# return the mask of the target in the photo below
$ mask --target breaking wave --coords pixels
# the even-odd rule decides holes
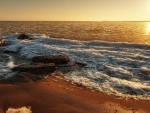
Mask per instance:
[[[86,66],[80,70],[72,71],[65,74],[65,79],[78,84],[86,87],[90,89],[94,89],[105,93],[123,97],[128,98],[128,97],[138,99],[150,100],[150,45],[144,44],[140,44],[122,43],[118,42],[116,43],[112,42],[96,41],[79,41],[75,40],[63,39],[52,38],[42,35],[34,34],[30,34],[31,40],[17,40],[18,33],[13,35],[5,36],[0,37],[5,39],[6,45],[0,48],[3,51],[10,51],[18,53],[20,55],[29,59],[37,55],[42,55],[57,54],[68,55],[71,62],[78,62],[86,64]],[[0,76],[10,76],[14,73],[10,70],[17,64],[14,59],[11,55],[5,53],[0,55],[1,58],[0,63],[0,70],[1,72]]]

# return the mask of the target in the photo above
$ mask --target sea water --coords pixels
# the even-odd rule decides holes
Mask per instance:
[[[0,30],[5,29],[9,30],[0,33],[2,34],[1,38],[5,39],[7,45],[0,47],[0,50],[5,51],[11,51],[16,53],[20,56],[30,59],[37,55],[43,55],[58,54],[65,55],[69,56],[70,62],[79,62],[87,65],[80,70],[74,70],[65,73],[65,79],[79,85],[84,86],[92,90],[96,90],[107,94],[111,94],[122,97],[127,98],[150,100],[150,48],[148,28],[148,23],[146,22],[97,22],[98,23],[92,22],[55,22],[23,22],[24,29],[22,32],[21,29],[23,28],[18,27],[19,22],[7,22],[2,22],[0,23],[6,26],[2,27],[2,25]],[[24,62],[18,63],[12,55],[4,53],[0,55],[0,76],[6,78],[15,74],[10,70],[15,66],[20,64]],[[18,34],[17,28],[21,31],[19,33],[24,32],[28,34],[33,40],[17,40]],[[12,24],[17,33],[12,32],[10,25],[12,28]],[[37,29],[31,31],[38,26],[42,28],[38,29],[40,31],[38,34]],[[89,37],[94,35],[98,39],[91,39]],[[53,36],[55,37],[50,36],[51,32],[57,34]],[[47,26],[53,26],[50,24],[54,24],[53,27],[55,28],[44,27]],[[86,37],[82,36],[82,33],[87,34]],[[97,25],[96,29],[90,26],[94,26]],[[61,29],[56,29],[58,27],[58,23]],[[30,28],[30,27],[34,25],[34,28]],[[66,26],[68,27],[68,31],[66,30]],[[99,29],[99,33],[95,30]],[[101,28],[104,32],[102,34]],[[76,33],[76,37],[73,37],[75,34]],[[53,32],[51,29],[55,29]],[[10,35],[6,34],[10,32]],[[66,34],[69,37],[65,37]],[[77,37],[81,35],[81,38]],[[87,28],[84,26],[88,26]],[[69,24],[69,26],[66,25]],[[74,35],[71,34],[74,33]]]

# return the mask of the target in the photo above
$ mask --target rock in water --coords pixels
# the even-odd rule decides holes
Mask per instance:
[[[50,55],[46,56],[36,56],[32,58],[32,61],[35,62],[48,63],[62,64],[65,64],[69,62],[69,60],[68,56],[62,55]]]
[[[24,40],[28,39],[29,41],[30,37],[29,36],[24,34],[20,34],[17,38],[17,39]]]
[[[13,71],[26,72],[34,74],[48,74],[53,72],[57,69],[56,68],[54,63],[45,64],[39,63],[34,63],[30,64],[23,64],[16,67],[11,70]]]
[[[4,45],[4,41],[5,43],[4,39],[0,39],[0,46]]]

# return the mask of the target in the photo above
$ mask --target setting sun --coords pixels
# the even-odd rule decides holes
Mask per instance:
[[[150,32],[150,22],[148,22],[147,29],[147,33],[149,36]]]

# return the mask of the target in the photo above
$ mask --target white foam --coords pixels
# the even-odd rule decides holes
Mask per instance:
[[[32,113],[31,108],[32,107],[26,108],[28,107],[15,108],[10,108],[12,107],[8,108],[9,109],[5,112],[8,113]]]
[[[91,89],[95,89],[108,94],[113,94],[119,96],[126,97],[126,98],[130,97],[138,99],[150,99],[150,45],[144,44],[140,44],[118,43],[99,41],[80,41],[63,39],[59,39],[51,38],[41,35],[29,35],[34,39],[27,41],[18,40],[15,38],[19,35],[15,34],[10,36],[5,36],[6,44],[9,43],[7,46],[4,46],[0,49],[16,52],[22,56],[29,58],[31,58],[37,55],[61,54],[69,55],[71,62],[82,62],[85,64],[87,64],[82,70],[69,72],[65,74],[66,79],[89,88]],[[9,60],[11,61],[0,65],[4,65],[9,69],[14,66],[13,60]],[[1,70],[6,68],[0,68]]]
[[[12,61],[10,62],[8,62],[7,65],[10,69],[11,68],[15,67],[14,62]]]
[[[10,70],[15,66],[13,57],[7,54],[0,54],[0,70],[1,74],[0,72],[0,77],[5,78],[11,77],[11,76],[15,74],[15,73]]]

